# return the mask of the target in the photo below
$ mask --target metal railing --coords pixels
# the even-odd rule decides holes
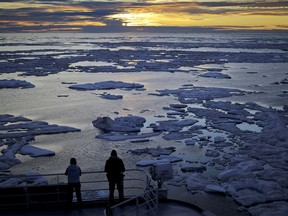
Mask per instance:
[[[12,208],[15,206],[21,206],[28,209],[34,205],[46,204],[66,204],[67,200],[67,177],[62,172],[61,174],[25,175],[14,175],[0,176],[0,208]],[[126,201],[111,207],[111,212],[115,215],[127,215],[128,212],[135,212],[135,215],[156,215],[158,207],[158,188],[156,183],[152,180],[150,175],[146,171],[139,169],[130,169],[125,171],[124,184],[124,190]],[[83,202],[95,202],[108,200],[109,194],[109,185],[106,177],[106,173],[102,171],[96,171],[92,172],[83,172],[81,178],[81,191]],[[116,189],[115,191],[115,198],[119,197]],[[136,212],[134,208],[138,209]],[[144,214],[142,214],[143,212],[148,212]],[[144,211],[144,206],[146,211]]]
[[[105,211],[105,215],[118,215],[116,216],[129,215],[143,216],[145,215],[149,216],[154,215],[156,216],[160,214],[158,214],[158,187],[155,185],[157,184],[153,185],[150,184],[150,186],[146,188],[145,192],[141,194],[131,198],[125,201],[111,207],[109,214]]]

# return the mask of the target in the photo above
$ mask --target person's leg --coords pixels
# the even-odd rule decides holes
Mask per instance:
[[[122,178],[118,180],[117,183],[117,187],[119,195],[119,198],[120,202],[124,201],[124,192],[123,179]]]
[[[111,203],[114,201],[114,195],[115,185],[115,181],[111,179],[109,181],[109,199]]]
[[[80,183],[76,183],[78,184],[75,184],[75,190],[78,204],[81,205],[82,205],[81,189],[81,184]]]
[[[72,205],[73,195],[73,185],[72,184],[68,184],[67,197],[67,202],[70,207]]]

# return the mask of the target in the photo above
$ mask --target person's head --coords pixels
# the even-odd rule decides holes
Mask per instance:
[[[71,158],[70,161],[71,166],[72,165],[76,165],[77,163],[75,158]]]
[[[117,153],[116,150],[112,150],[111,153],[112,158],[113,157],[117,157]]]

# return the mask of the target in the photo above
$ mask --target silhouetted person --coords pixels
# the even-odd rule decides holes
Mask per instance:
[[[72,205],[73,195],[74,187],[75,189],[77,199],[78,205],[82,206],[81,188],[80,177],[82,173],[80,167],[78,166],[75,158],[71,158],[70,160],[70,164],[67,168],[64,174],[68,176],[68,205],[70,206]]]
[[[123,201],[124,199],[124,195],[123,180],[124,176],[123,172],[125,171],[125,167],[123,161],[117,155],[117,154],[116,150],[112,150],[109,158],[106,162],[105,167],[105,171],[107,174],[107,178],[109,182],[109,199],[112,204],[114,201],[114,194],[115,186],[116,184],[119,193],[119,197],[120,201]]]

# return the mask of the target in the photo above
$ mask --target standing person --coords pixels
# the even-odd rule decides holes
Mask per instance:
[[[112,150],[109,158],[106,162],[105,167],[105,171],[107,174],[107,178],[109,182],[109,199],[112,204],[114,201],[114,195],[115,185],[116,185],[118,190],[120,202],[124,200],[124,195],[123,180],[124,176],[123,172],[125,171],[125,167],[123,161],[117,155],[117,154],[116,150]]]
[[[70,206],[72,205],[73,195],[73,191],[75,187],[75,189],[78,205],[80,206],[82,205],[81,188],[80,177],[82,173],[82,172],[79,166],[78,166],[75,158],[71,158],[70,160],[70,164],[67,168],[64,174],[68,176],[68,205]]]

